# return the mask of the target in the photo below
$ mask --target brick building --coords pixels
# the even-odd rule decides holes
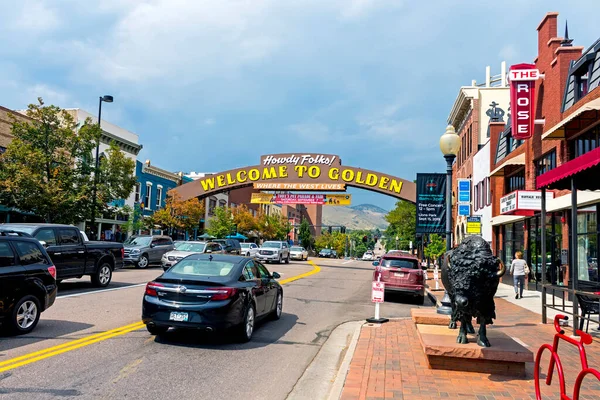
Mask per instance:
[[[598,114],[600,91],[597,87],[600,80],[600,46],[598,41],[583,54],[583,47],[573,46],[565,31],[565,37],[558,37],[558,13],[548,13],[538,26],[538,53],[533,62],[544,78],[536,81],[536,123],[533,137],[524,141],[512,139],[510,113],[506,122],[494,121],[489,122],[490,140],[490,174],[492,206],[492,247],[508,266],[512,260],[515,252],[521,250],[532,269],[530,288],[541,289],[542,265],[546,267],[547,282],[559,286],[570,286],[573,279],[572,254],[574,246],[578,247],[580,256],[577,260],[580,280],[598,283],[597,260],[598,236],[597,220],[600,191],[577,191],[577,225],[585,227],[585,231],[577,240],[575,246],[569,239],[573,222],[570,216],[571,198],[570,186],[564,183],[565,176],[558,176],[554,181],[543,178],[600,146],[597,125],[600,121]],[[545,228],[546,242],[546,255],[541,254],[541,230]],[[545,206],[547,212],[544,223],[540,215],[543,194],[546,199]],[[543,187],[549,189],[545,194],[536,189]],[[513,277],[505,276],[508,283]],[[539,185],[540,180],[549,184]]]

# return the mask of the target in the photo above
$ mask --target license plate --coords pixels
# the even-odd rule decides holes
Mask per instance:
[[[175,321],[178,322],[187,322],[188,320],[188,313],[182,312],[172,312],[171,311],[169,320]]]
[[[393,274],[397,277],[404,277],[405,274],[401,272],[399,273],[395,273]]]

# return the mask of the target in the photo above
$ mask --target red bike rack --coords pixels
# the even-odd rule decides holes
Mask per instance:
[[[546,380],[546,385],[551,386],[553,374],[555,366],[559,377],[560,391],[560,400],[579,400],[580,391],[583,380],[587,375],[593,375],[600,381],[600,371],[588,367],[586,352],[584,346],[592,343],[592,336],[580,330],[576,330],[576,334],[581,337],[579,340],[566,336],[560,325],[560,320],[567,321],[569,317],[562,315],[556,315],[554,319],[554,327],[557,332],[554,337],[553,345],[546,344],[542,345],[538,351],[536,356],[534,368],[534,375],[536,398],[538,400],[542,400],[540,389],[540,363],[543,352],[546,350],[550,351],[551,357]],[[558,351],[559,340],[563,340],[577,347],[579,351],[582,369],[575,380],[573,398],[568,397],[566,393],[564,374]]]

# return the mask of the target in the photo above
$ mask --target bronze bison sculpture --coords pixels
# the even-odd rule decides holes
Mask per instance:
[[[471,322],[473,317],[477,318],[477,322],[480,326],[477,341],[478,345],[485,347],[491,347],[486,332],[486,325],[491,324],[496,317],[494,298],[500,279],[506,271],[505,267],[499,259],[494,256],[488,243],[481,236],[468,236],[455,248],[445,254],[441,271],[443,283],[451,301],[452,311],[449,329],[456,329],[458,320],[460,326],[457,343],[464,344],[468,343],[467,333],[475,333]]]

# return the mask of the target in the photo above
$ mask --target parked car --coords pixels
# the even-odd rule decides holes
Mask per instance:
[[[143,298],[142,319],[150,333],[154,335],[164,335],[170,327],[202,330],[211,332],[216,330],[233,329],[242,341],[249,341],[252,337],[257,319],[268,317],[279,319],[282,313],[283,291],[276,279],[281,278],[277,272],[270,273],[265,266],[249,257],[222,255],[193,254],[183,259],[153,281],[148,283]]]
[[[364,261],[374,261],[375,257],[373,251],[368,250],[363,254],[362,259]]]
[[[188,241],[181,245],[176,249],[166,253],[162,257],[161,262],[162,266],[165,271],[178,262],[189,255],[203,253],[224,254],[224,251],[222,247],[219,243],[211,242]]]
[[[55,303],[57,292],[56,275],[57,271],[48,254],[39,241],[33,238],[27,233],[6,230],[0,232],[0,326],[16,334],[23,334],[31,332],[39,322],[40,314]]]
[[[213,242],[219,243],[227,254],[240,255],[242,254],[242,249],[240,243],[237,239],[214,239]]]
[[[280,263],[284,262],[289,264],[290,258],[289,244],[285,241],[265,241],[262,245],[257,253],[256,257],[259,261],[264,262],[272,262],[276,261]]]
[[[423,304],[425,296],[425,280],[424,273],[416,257],[408,255],[392,254],[394,255],[386,254],[378,261],[373,262],[374,266],[378,267],[374,273],[373,280],[377,280],[377,275],[381,273],[380,280],[385,283],[385,291],[404,293],[414,296],[419,304]]]
[[[290,258],[294,260],[302,260],[300,261],[308,260],[308,252],[304,247],[296,246],[292,246],[290,249]]]
[[[175,247],[172,240],[169,236],[159,235],[137,235],[129,238],[125,241],[124,246],[125,264],[135,265],[138,268],[145,268],[152,264],[156,264],[160,263],[163,255],[168,252],[174,250]]]
[[[11,224],[0,224],[0,230],[11,230],[29,234],[42,243],[56,268],[57,275],[56,279],[59,284],[62,279],[77,278],[89,275],[94,286],[105,287],[111,282],[114,271],[123,267],[124,253],[123,244],[116,242],[84,241],[79,229],[70,225],[50,224]]]
[[[239,244],[241,245],[242,254],[248,257],[255,257],[259,249],[258,245],[254,243],[243,243]]]
[[[337,258],[337,253],[335,250],[329,249],[323,249],[318,253],[318,257],[325,258]]]

